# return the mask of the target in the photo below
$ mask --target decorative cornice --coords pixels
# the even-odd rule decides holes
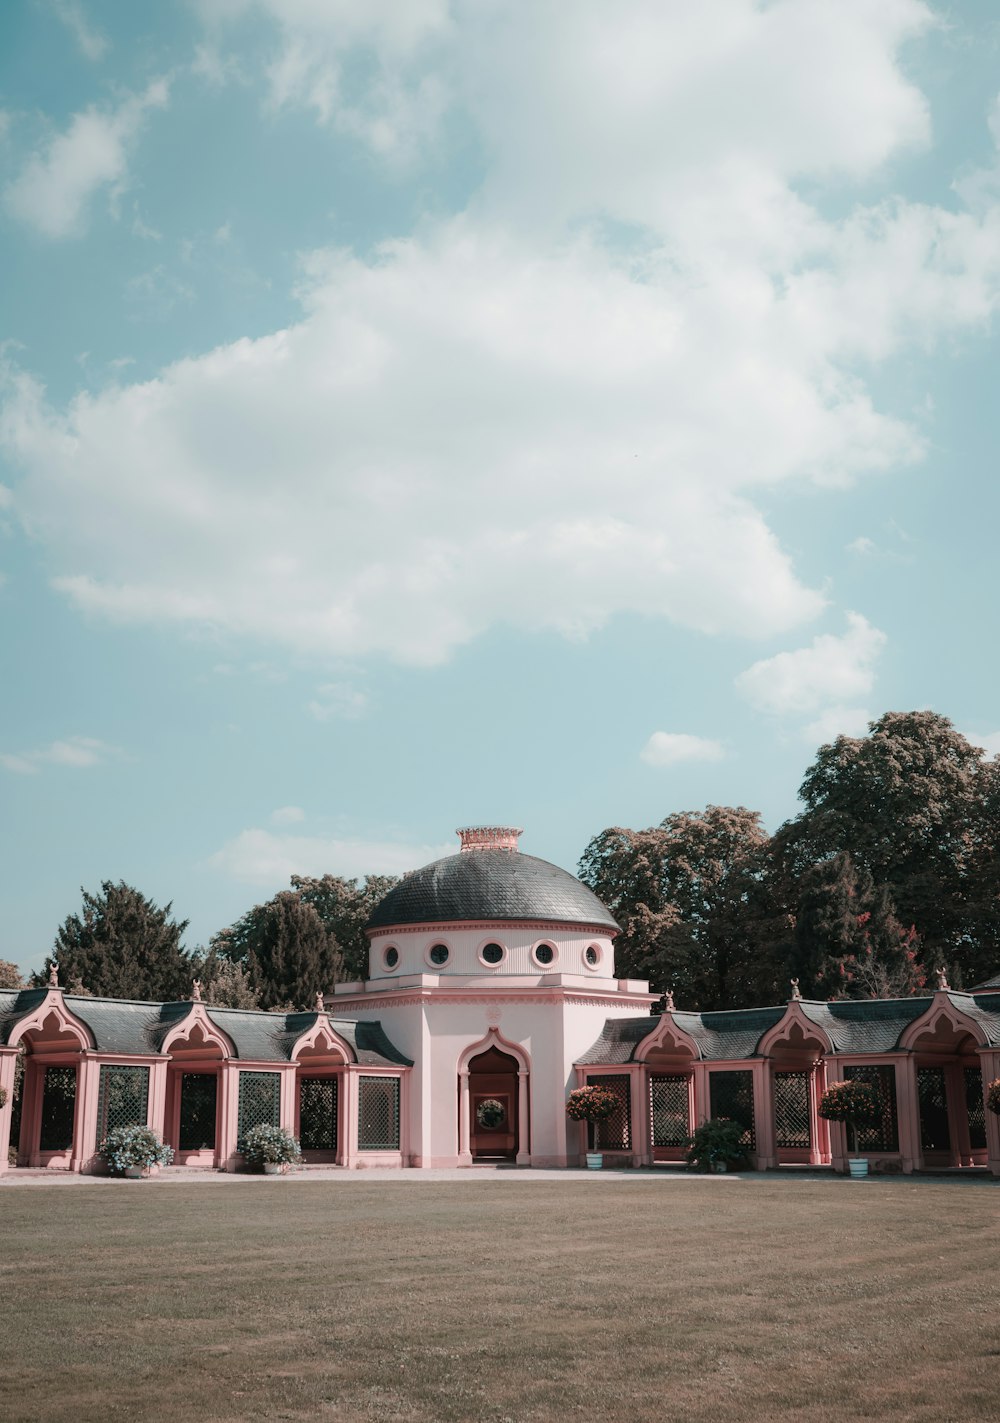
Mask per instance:
[[[550,930],[554,928],[578,932],[582,936],[590,936],[597,938],[613,939],[619,931],[606,924],[598,924],[586,921],[547,919],[481,919],[477,920],[456,920],[386,926],[364,929],[370,940],[380,937],[391,939],[399,935],[421,933],[444,935],[462,930],[488,928],[533,929]]]
[[[471,1004],[529,1004],[558,1003],[615,1008],[648,1006],[657,1000],[658,995],[645,993],[613,993],[599,991],[588,993],[578,989],[526,989],[520,992],[449,989],[422,987],[391,993],[358,994],[338,1000],[338,1010],[363,1008],[395,1007],[429,1002]]]

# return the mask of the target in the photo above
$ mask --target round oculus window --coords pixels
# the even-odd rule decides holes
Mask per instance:
[[[481,952],[481,957],[484,962],[491,965],[497,965],[503,960],[504,954],[503,948],[500,944],[494,943],[488,943],[483,948]]]
[[[585,961],[589,967],[596,968],[600,961],[600,953],[596,946],[590,944],[585,951]]]
[[[390,946],[384,952],[383,959],[384,965],[387,969],[391,970],[395,968],[399,961],[399,951],[394,947]]]
[[[447,963],[449,956],[449,950],[447,946],[441,943],[437,943],[430,948],[428,957],[431,963],[439,967]]]
[[[543,966],[550,965],[554,960],[555,956],[555,952],[552,946],[544,943],[538,945],[534,951],[534,956],[537,963]]]

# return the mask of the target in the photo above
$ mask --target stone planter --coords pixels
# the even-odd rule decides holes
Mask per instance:
[[[132,1165],[126,1167],[124,1171],[125,1178],[130,1179],[143,1179],[148,1173],[148,1169],[140,1165]]]
[[[728,1163],[723,1160],[721,1161],[713,1161],[710,1165],[710,1172],[717,1174],[725,1174],[728,1170]]]
[[[848,1158],[849,1175],[851,1179],[863,1179],[869,1176],[869,1163],[867,1158]]]
[[[595,1170],[600,1170],[603,1166],[603,1154],[600,1152],[586,1152],[586,1164],[588,1169]]]
[[[263,1165],[263,1171],[266,1176],[276,1176],[284,1173],[284,1163],[274,1162],[265,1162]]]

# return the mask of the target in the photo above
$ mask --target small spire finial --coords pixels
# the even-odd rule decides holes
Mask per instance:
[[[192,1001],[199,1002],[202,1000],[202,992],[201,979],[195,978],[192,985]]]
[[[948,982],[946,969],[943,967],[938,967],[935,971],[936,975],[938,991],[948,991],[950,986]]]
[[[801,1001],[801,995],[798,978],[791,978],[790,982],[792,991],[791,994],[791,1001]]]
[[[674,995],[672,990],[667,990],[664,995],[664,1011],[674,1011],[675,1009]]]
[[[58,969],[57,964],[53,961],[50,966],[48,983],[51,988],[59,988]]]
[[[321,1013],[325,1012],[324,996],[322,992],[317,992],[315,1002],[315,1010],[317,1013]]]

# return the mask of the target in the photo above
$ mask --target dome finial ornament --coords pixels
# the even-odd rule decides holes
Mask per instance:
[[[486,850],[504,850],[516,853],[519,837],[524,832],[521,828],[497,826],[477,826],[456,829],[456,833],[460,839],[462,852]]]

